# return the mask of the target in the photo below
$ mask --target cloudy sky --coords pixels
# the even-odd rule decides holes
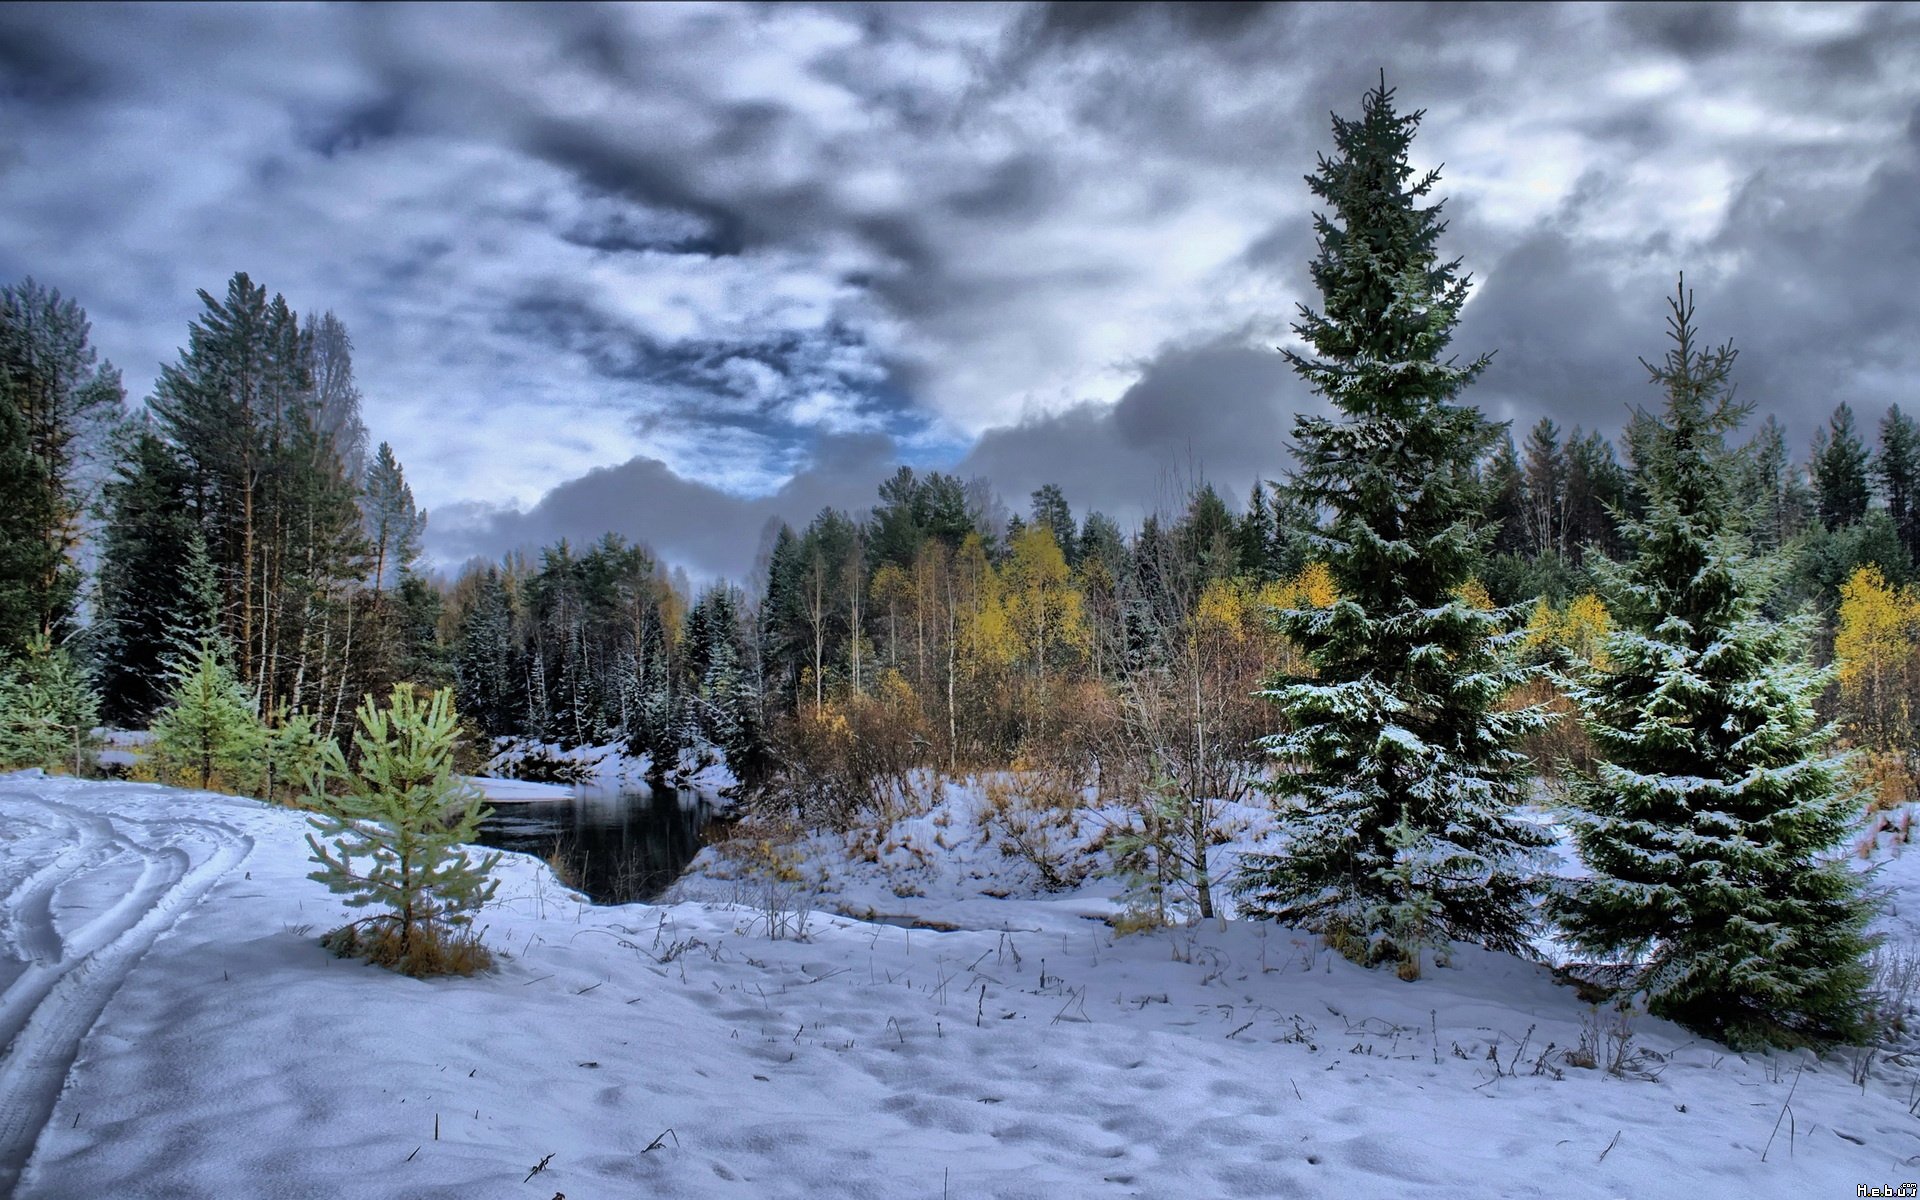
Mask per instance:
[[[1662,303],[1681,269],[1698,288],[1704,331],[1739,344],[1741,393],[1804,439],[1844,399],[1872,426],[1890,403],[1920,404],[1920,7],[1819,6],[703,5],[464,7],[273,4],[259,7],[0,6],[0,280],[30,275],[80,300],[137,400],[184,341],[197,299],[243,269],[303,311],[335,310],[351,330],[369,426],[395,446],[432,521],[429,550],[440,563],[615,528],[701,575],[744,575],[771,515],[802,523],[824,504],[863,508],[896,462],[988,477],[1016,509],[1042,481],[1128,521],[1201,476],[1233,494],[1284,471],[1291,414],[1316,406],[1279,360],[1313,247],[1305,172],[1384,67],[1404,106],[1427,110],[1415,157],[1442,170],[1455,252],[1476,280],[1456,347],[1498,356],[1472,397],[1496,418],[1615,429],[1650,393],[1635,356],[1660,353]]]

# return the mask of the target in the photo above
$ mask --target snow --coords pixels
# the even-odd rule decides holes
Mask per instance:
[[[490,783],[481,783],[482,779],[507,779],[519,772],[517,764],[530,757],[571,764],[579,772],[582,785],[605,789],[646,783],[651,769],[651,756],[630,754],[624,742],[568,746],[504,737],[496,739],[494,754],[488,759],[489,776],[475,778],[491,799],[512,800],[551,797],[501,788],[497,798]],[[713,794],[724,804],[739,781],[713,747],[683,747],[674,765],[665,772],[665,781],[671,786]]]
[[[818,838],[806,847],[809,872],[838,872],[837,890],[772,898],[768,904],[815,904],[806,940],[769,940],[766,908],[722,902],[724,856],[711,851],[673,905],[594,908],[560,887],[534,858],[503,856],[501,897],[482,919],[501,965],[476,979],[418,982],[326,954],[315,938],[348,914],[308,873],[303,815],[241,799],[141,785],[11,775],[0,788],[0,1084],[0,1188],[26,1200],[160,1197],[973,1197],[1838,1195],[1915,1178],[1920,1124],[1907,1108],[1913,1068],[1883,1057],[1858,1087],[1843,1057],[1739,1056],[1644,1015],[1633,1022],[1634,1069],[1620,1075],[1565,1064],[1563,1051],[1605,1031],[1544,966],[1465,947],[1414,984],[1351,966],[1298,932],[1250,921],[1117,938],[1103,920],[1118,904],[1110,882],[1049,894],[978,834],[975,791],[961,788],[875,845]],[[1889,857],[1878,877],[1904,898],[1888,928],[1920,933],[1920,856]],[[888,923],[854,920],[832,908],[870,910]]]
[[[538,782],[492,776],[462,776],[464,780],[478,789],[490,804],[539,802],[572,797],[576,790],[572,785]]]

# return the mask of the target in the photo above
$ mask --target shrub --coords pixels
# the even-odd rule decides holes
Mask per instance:
[[[1079,816],[1085,802],[1076,776],[1059,770],[1033,770],[1012,777],[995,775],[984,782],[984,803],[980,819],[983,841],[997,846],[1003,856],[1023,860],[1036,869],[1042,888],[1063,891],[1081,884],[1093,865],[1079,836]]]
[[[855,695],[799,711],[777,728],[774,739],[775,757],[784,765],[773,786],[792,800],[802,821],[809,826],[845,830],[862,823],[885,829],[914,808],[913,772],[927,760],[931,745],[914,690],[896,671],[884,673],[873,696]]]

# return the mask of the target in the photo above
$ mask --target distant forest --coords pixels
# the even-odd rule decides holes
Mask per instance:
[[[983,480],[898,468],[864,511],[823,510],[801,528],[778,527],[752,580],[692,590],[646,547],[613,536],[468,564],[449,580],[420,567],[425,522],[392,449],[367,432],[347,328],[331,313],[303,316],[242,273],[212,295],[145,403],[128,407],[116,370],[99,360],[81,307],[30,279],[0,291],[0,653],[20,679],[58,667],[93,689],[99,721],[138,730],[155,716],[196,643],[207,638],[267,729],[302,719],[323,739],[344,740],[357,703],[402,681],[451,689],[475,746],[504,736],[565,747],[612,744],[649,757],[658,776],[721,760],[746,784],[780,783],[822,819],[885,803],[913,769],[1052,764],[1083,778],[1159,773],[1198,793],[1238,798],[1259,773],[1275,714],[1256,693],[1277,671],[1300,666],[1267,615],[1275,607],[1331,602],[1337,588],[1315,555],[1318,517],[1282,476],[1233,497],[1197,480],[1176,507],[1127,528],[1046,485],[1013,512]],[[1769,416],[1735,453],[1735,520],[1786,580],[1771,604],[1817,611],[1827,658],[1841,645],[1843,686],[1828,693],[1847,735],[1898,767],[1912,748],[1920,513],[1920,430],[1897,406],[1865,423],[1843,403],[1803,453]],[[1641,415],[1618,440],[1542,420],[1516,439],[1507,431],[1481,460],[1473,590],[1485,606],[1512,606],[1523,655],[1541,662],[1590,651],[1609,624],[1602,575],[1623,554],[1622,523],[1642,516],[1649,418]],[[1580,751],[1577,729],[1536,738],[1538,754]]]

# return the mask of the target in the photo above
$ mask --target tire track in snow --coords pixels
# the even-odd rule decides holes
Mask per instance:
[[[60,1094],[85,1037],[121,984],[157,938],[249,854],[253,840],[227,825],[201,820],[150,823],[129,818],[126,824],[168,829],[167,844],[155,845],[126,833],[109,819],[30,793],[14,795],[46,810],[75,830],[88,854],[60,856],[36,872],[5,901],[23,944],[54,945],[57,954],[33,962],[0,995],[0,1124],[0,1196],[11,1193]],[[50,899],[60,882],[122,854],[136,855],[142,862],[141,876],[123,898],[71,934],[64,947],[53,925]]]

